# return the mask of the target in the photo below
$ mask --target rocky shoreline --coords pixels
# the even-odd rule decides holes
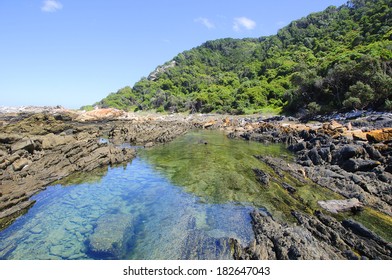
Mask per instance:
[[[388,217],[390,224],[392,213],[392,114],[363,113],[352,116],[335,116],[304,122],[298,119],[281,117],[264,118],[260,116],[184,115],[161,115],[128,113],[113,109],[102,109],[89,112],[70,111],[60,107],[17,110],[0,110],[0,229],[7,227],[14,219],[28,210],[35,203],[28,199],[48,185],[79,171],[86,172],[99,167],[127,162],[136,156],[135,146],[151,146],[168,142],[194,128],[223,130],[229,137],[265,143],[284,143],[294,155],[296,161],[289,164],[283,159],[254,155],[260,160],[268,164],[279,177],[286,173],[301,181],[327,188],[344,198],[340,200],[320,201],[319,206],[323,211],[316,210],[313,214],[291,211],[297,225],[288,225],[256,211],[251,213],[255,241],[249,245],[241,245],[235,240],[230,240],[235,259],[392,259],[392,244],[352,219],[339,220],[333,214],[350,211],[361,211],[365,207],[379,211]],[[259,170],[253,170],[261,185],[268,185],[268,175]],[[295,194],[296,188],[287,184],[281,184],[287,192]]]

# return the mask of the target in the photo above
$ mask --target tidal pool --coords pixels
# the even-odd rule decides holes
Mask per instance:
[[[317,200],[340,198],[325,188],[316,188],[310,184],[300,183],[288,174],[272,181],[269,188],[264,187],[258,182],[252,169],[258,168],[274,176],[274,170],[254,157],[254,155],[268,155],[284,157],[289,161],[291,157],[283,145],[270,145],[229,139],[219,132],[198,131],[189,133],[167,144],[148,149],[139,149],[137,158],[126,165],[99,169],[87,174],[76,174],[36,195],[32,199],[37,202],[29,211],[0,233],[0,259],[164,259],[231,259],[230,238],[235,238],[245,245],[253,239],[249,213],[255,208],[270,213],[277,219],[292,222],[291,209],[312,213],[317,207]],[[279,179],[297,188],[297,195],[293,196],[283,189]]]

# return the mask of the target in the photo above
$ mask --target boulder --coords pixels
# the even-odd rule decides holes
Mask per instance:
[[[309,151],[308,154],[309,159],[311,160],[314,165],[321,165],[323,164],[323,160],[319,153],[318,152],[317,148],[315,147]]]
[[[365,141],[367,141],[367,133],[362,131],[362,130],[358,129],[360,130],[355,130],[351,132],[354,140]]]
[[[12,153],[13,153],[20,150],[25,150],[29,152],[29,153],[33,153],[34,149],[34,142],[30,139],[27,139],[19,141],[18,142],[12,145],[11,144],[11,149]]]
[[[307,145],[306,147],[306,143],[307,142],[303,141],[301,142],[300,142],[296,144],[291,145],[287,148],[291,151],[296,152],[298,152],[306,149]]]
[[[374,130],[367,133],[367,139],[372,142],[380,142],[391,141],[392,139],[392,128],[382,128],[384,129]]]
[[[372,146],[368,144],[367,143],[364,147],[370,158],[370,159],[378,161],[384,161],[384,159],[380,152]]]
[[[364,171],[366,172],[369,171],[378,166],[381,164],[379,161],[370,160],[358,159],[349,159],[340,165],[343,169],[349,172]]]
[[[334,157],[337,161],[344,161],[364,154],[364,150],[362,146],[350,145],[345,145],[345,146],[335,152]]]
[[[31,164],[31,160],[30,162],[29,160],[25,158],[20,158],[22,159],[17,160],[14,162],[13,162],[12,166],[14,170],[15,171],[19,171],[26,167],[27,166]]]
[[[125,214],[108,214],[99,218],[93,233],[88,240],[88,252],[95,257],[109,259],[123,259],[126,255],[128,245],[134,233],[133,222],[133,217]]]
[[[355,210],[356,211],[362,208],[363,206],[361,202],[356,198],[350,198],[352,199],[340,200],[339,200],[318,201],[318,205],[322,208],[332,213],[338,214],[336,213],[340,212],[351,211]]]

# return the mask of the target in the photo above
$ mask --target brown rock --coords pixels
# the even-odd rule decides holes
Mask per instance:
[[[333,120],[333,121],[330,122],[327,127],[329,130],[334,130],[340,128],[344,127],[343,126],[343,125]]]
[[[98,109],[84,113],[77,118],[77,120],[82,121],[105,120],[106,119],[117,119],[126,115],[125,111],[120,110],[112,108],[106,108],[104,109]]]
[[[216,120],[212,120],[208,122],[203,125],[203,128],[207,128],[213,126],[216,122]]]
[[[72,136],[63,136],[55,135],[51,133],[43,137],[42,142],[42,148],[45,149],[50,149],[63,145],[68,144],[75,141],[75,138]]]
[[[15,171],[19,171],[21,170],[30,164],[31,164],[31,161],[27,160],[29,159],[23,158],[22,159],[16,160],[12,165],[12,166],[14,170]]]
[[[367,133],[366,133],[359,129],[360,130],[355,130],[351,132],[354,140],[365,141],[367,141]]]
[[[30,139],[24,139],[26,140],[22,140],[12,145],[11,148],[12,152],[15,152],[23,149],[24,150],[29,151],[27,152],[33,153],[34,149],[34,142]]]
[[[371,131],[367,133],[367,139],[370,141],[374,142],[378,142],[391,141],[392,139],[392,128],[383,128],[385,129],[375,130]]]

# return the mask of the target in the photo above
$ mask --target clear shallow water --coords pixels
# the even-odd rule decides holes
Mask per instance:
[[[220,238],[227,237],[236,238],[245,243],[250,242],[252,235],[249,214],[251,207],[235,203],[213,204],[204,203],[196,196],[186,192],[182,188],[172,184],[144,160],[137,158],[125,167],[110,168],[102,178],[94,182],[68,186],[57,185],[51,187],[32,198],[37,201],[27,214],[21,217],[12,225],[0,234],[0,259],[81,259],[104,258],[106,256],[96,256],[88,252],[88,241],[97,225],[100,217],[121,214],[131,217],[133,221],[132,236],[128,243],[125,254],[120,258],[131,259],[230,258],[228,254],[220,254],[206,247],[219,243]]]
[[[242,244],[248,244],[253,238],[249,213],[255,208],[268,211],[277,220],[294,221],[290,213],[292,209],[310,213],[318,209],[317,200],[340,199],[337,195],[326,189],[298,182],[288,174],[279,177],[270,167],[256,159],[253,155],[268,155],[291,158],[282,145],[264,145],[259,143],[228,139],[222,133],[203,131],[190,133],[167,144],[148,149],[139,149],[139,156],[130,163],[120,167],[99,169],[87,174],[76,174],[55,186],[51,186],[31,199],[37,202],[25,215],[20,217],[9,227],[0,233],[0,259],[223,259],[231,259],[229,238],[239,239]],[[366,211],[353,218],[386,237],[390,237],[390,221],[378,213]],[[115,255],[101,254],[91,251],[91,244],[97,241],[105,243],[115,241]],[[271,176],[269,187],[263,187],[257,181],[252,168],[259,168]],[[281,185],[283,181],[297,188],[296,195],[290,195]]]

